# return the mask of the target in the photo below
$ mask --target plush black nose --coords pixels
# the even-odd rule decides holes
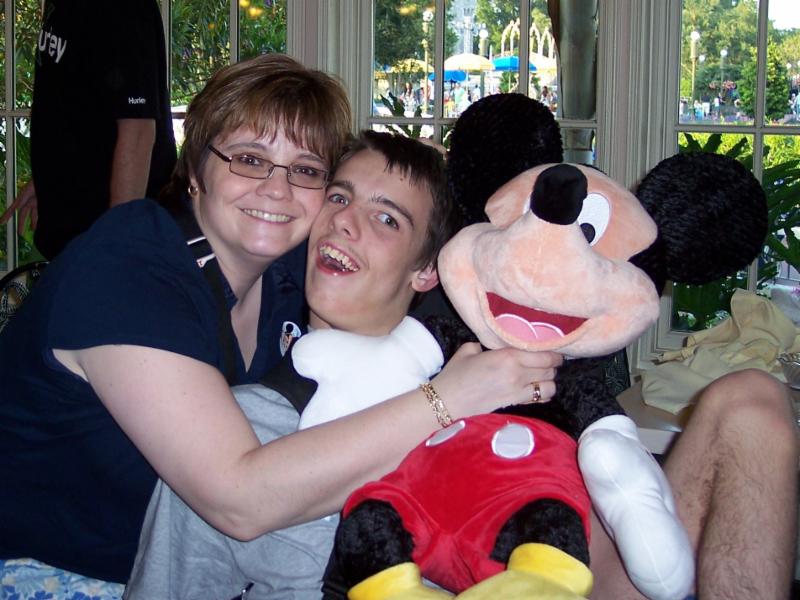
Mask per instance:
[[[532,212],[541,219],[554,224],[563,225],[574,223],[580,214],[583,201],[587,194],[587,180],[583,173],[574,166],[566,164],[558,164],[543,171],[537,179],[532,190],[530,203]]]

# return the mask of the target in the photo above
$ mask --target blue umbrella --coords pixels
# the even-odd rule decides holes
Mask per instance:
[[[444,80],[448,82],[462,82],[466,80],[467,76],[466,72],[459,70],[444,70]],[[435,73],[431,73],[427,78],[432,81],[435,80]]]
[[[502,56],[493,58],[492,61],[495,71],[519,71],[519,57],[515,55],[512,56]],[[536,71],[536,66],[529,62],[529,71]]]

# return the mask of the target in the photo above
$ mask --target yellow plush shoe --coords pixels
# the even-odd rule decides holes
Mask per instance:
[[[558,549],[548,545],[531,543],[519,546],[512,552],[507,570],[483,581],[459,594],[458,600],[495,600],[501,598],[505,600],[578,600],[585,599],[592,589],[592,574],[584,564]]]
[[[388,568],[366,579],[352,588],[348,593],[349,600],[442,600],[452,598],[452,595],[441,590],[435,590],[424,585],[418,566],[414,563],[408,562]]]

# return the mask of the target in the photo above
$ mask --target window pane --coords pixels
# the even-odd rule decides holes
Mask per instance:
[[[769,289],[776,285],[796,288],[800,283],[800,201],[800,134],[790,136],[766,136],[763,181],[763,185],[766,191],[771,220],[766,248],[759,261],[759,286]]]
[[[768,13],[770,22],[769,35],[765,116],[768,124],[800,125],[800,90],[800,8],[796,0],[770,0]]]
[[[731,297],[737,288],[747,289],[748,285],[748,277],[746,269],[716,281],[699,286],[682,284],[673,284],[671,328],[684,331],[698,331],[712,326],[729,316]],[[732,156],[747,166],[752,164],[752,151],[753,137],[734,134],[680,133],[678,141],[681,152],[702,151]]]
[[[286,51],[286,0],[239,0],[239,23],[240,27],[239,38],[239,55],[241,59],[251,58],[265,53],[282,53]]]
[[[185,107],[210,77],[217,70],[230,62],[229,0],[172,0],[172,29],[171,60],[172,70],[171,93],[172,106],[180,111],[181,107]]]
[[[529,90],[529,95],[548,105],[553,113],[557,113],[558,101],[557,60],[556,44],[552,29],[552,23],[547,8],[547,3],[543,0],[536,0],[531,3],[531,13],[530,17],[531,27],[529,48],[531,72]],[[588,52],[589,56],[585,58],[592,66],[595,61],[595,44],[591,42],[583,46],[583,51]],[[594,118],[594,105],[589,112],[586,118]],[[596,33],[596,19],[593,15],[589,18],[594,21]],[[587,85],[594,86],[594,77]]]
[[[432,116],[434,81],[425,76],[433,74],[434,58],[435,15],[433,2],[398,2],[394,0],[376,0],[374,7],[374,52],[373,101],[372,116],[397,117]]]
[[[14,224],[12,219],[7,225],[0,225],[0,272],[9,270],[8,252],[7,243],[7,235],[11,228]],[[0,169],[0,214],[5,210],[6,198],[6,168]],[[0,120],[0,155],[1,153],[4,167],[7,155],[6,148],[6,119]]]
[[[456,118],[473,102],[488,93],[497,92],[500,84],[500,73],[495,73],[493,64],[490,58],[492,50],[492,29],[496,33],[505,27],[513,28],[510,23],[518,14],[518,1],[498,1],[490,3],[478,3],[474,0],[450,0],[446,3],[447,9],[447,17],[445,27],[445,55],[443,83],[443,117]],[[519,29],[517,25],[515,42],[518,47]],[[489,16],[494,20],[487,23],[483,20]]]
[[[34,74],[35,54],[41,20],[39,0],[16,0],[15,5],[15,35],[14,46],[16,65],[16,108],[30,108],[32,101],[32,97]]]
[[[491,61],[491,70],[487,70],[477,77],[475,73],[471,73],[472,101],[485,95],[519,91],[519,80],[536,68],[531,62],[526,68],[524,61],[520,64],[519,56],[520,36],[520,25],[519,2],[514,0],[496,0],[492,2],[478,2],[472,15],[457,12],[451,15],[456,32],[463,37],[466,31],[464,24],[465,17],[469,18],[472,26],[470,30],[468,43],[472,48],[472,53],[477,53]],[[535,34],[529,44],[532,51],[536,48]],[[464,111],[458,109],[458,103],[454,102],[457,115]],[[543,4],[538,0],[532,4]],[[528,89],[534,89],[531,84]]]
[[[391,123],[372,123],[371,130],[382,132],[387,132],[413,138],[421,138],[434,139],[434,126],[426,124],[425,125],[413,124]]]
[[[679,118],[681,123],[710,123],[753,124],[756,82],[756,52],[758,3],[753,1],[743,2],[711,2],[707,0],[683,0],[681,41],[681,64]]]
[[[596,130],[588,128],[562,128],[562,142],[564,150],[564,160],[568,162],[593,165],[596,163]]]
[[[4,82],[0,87],[0,108],[5,108],[5,80],[6,56],[5,23],[6,19],[5,8],[6,4],[3,1],[0,5],[0,55],[2,55],[3,59],[0,63],[0,82]]]
[[[16,193],[31,179],[30,156],[30,119],[26,118],[15,119],[16,163]],[[33,231],[28,221],[22,235],[17,236],[18,265],[44,259],[33,244]]]

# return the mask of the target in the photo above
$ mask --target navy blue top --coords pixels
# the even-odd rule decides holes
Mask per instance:
[[[0,337],[0,558],[31,556],[49,564],[101,579],[126,582],[136,551],[143,516],[156,480],[156,474],[115,422],[89,385],[62,367],[53,357],[52,349],[79,349],[108,344],[130,344],[162,349],[190,357],[220,368],[222,353],[218,339],[218,314],[211,289],[188,249],[182,233],[170,215],[153,201],[139,200],[111,209],[49,265],[31,294]],[[257,350],[248,373],[237,347],[237,384],[257,381],[280,360],[280,336],[285,321],[305,326],[304,294],[305,244],[275,262],[264,275]]]

